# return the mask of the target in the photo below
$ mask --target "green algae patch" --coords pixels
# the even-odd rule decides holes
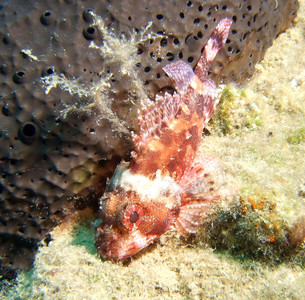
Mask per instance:
[[[247,92],[243,89],[239,89],[233,86],[229,85],[223,88],[220,99],[219,104],[215,113],[208,127],[213,132],[215,132],[220,135],[239,135],[244,131],[251,130],[255,130],[262,125],[262,119],[260,114],[260,110],[255,102],[251,98],[247,97]]]
[[[234,124],[233,115],[232,111],[236,105],[236,96],[235,94],[229,86],[228,86],[223,89],[219,104],[216,112],[214,117],[213,118],[213,125],[215,125],[221,133],[225,135],[228,134],[232,133]]]
[[[92,221],[92,218],[85,218],[85,219],[81,221],[82,222],[76,224],[72,232],[72,238],[71,245],[82,246],[91,254],[93,255],[97,255],[98,254],[94,243],[95,233],[96,229]]]
[[[288,143],[293,145],[297,145],[304,142],[305,140],[305,127],[303,127],[290,134],[287,138]]]
[[[243,122],[243,126],[251,130],[253,130],[262,125],[262,120],[260,114],[256,112],[250,112],[245,118]]]

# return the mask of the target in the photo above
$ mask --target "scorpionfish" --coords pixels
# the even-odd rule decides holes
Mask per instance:
[[[112,178],[108,183],[100,204],[102,224],[97,230],[96,237],[96,246],[102,258],[116,260],[127,258],[133,255],[150,244],[171,228],[175,227],[178,232],[185,236],[196,232],[212,201],[225,197],[230,194],[229,189],[217,182],[217,165],[212,157],[201,155],[196,155],[201,142],[203,129],[211,117],[219,101],[216,85],[208,75],[208,70],[218,51],[223,47],[228,35],[232,21],[225,17],[218,24],[210,37],[194,70],[185,61],[178,61],[165,66],[164,70],[174,83],[176,91],[173,95],[168,93],[157,95],[155,103],[140,112],[138,117],[139,125],[139,134],[133,136],[135,149],[132,153],[132,160],[128,163],[123,161],[117,167]]]

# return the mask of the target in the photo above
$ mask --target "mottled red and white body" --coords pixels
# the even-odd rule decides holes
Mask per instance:
[[[217,165],[211,157],[195,157],[202,138],[202,130],[213,114],[219,100],[217,95],[215,83],[208,77],[208,70],[217,53],[223,46],[227,38],[232,21],[226,18],[221,20],[212,34],[194,71],[186,62],[180,61],[167,65],[164,70],[174,83],[177,93],[156,97],[156,102],[149,108],[141,112],[138,118],[140,130],[139,135],[134,138],[135,150],[132,154],[133,158],[130,163],[122,162],[117,168],[112,178],[109,182],[105,193],[101,200],[101,209],[102,227],[98,228],[96,238],[96,247],[103,258],[116,260],[130,257],[148,245],[173,226],[184,236],[196,232],[209,205],[213,201],[228,195],[228,190],[218,179]]]

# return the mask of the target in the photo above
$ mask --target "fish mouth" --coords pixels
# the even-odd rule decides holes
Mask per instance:
[[[144,248],[146,247],[146,246],[142,248],[141,249],[133,247],[130,248],[126,250],[126,249],[122,252],[113,252],[110,250],[103,255],[102,256],[103,259],[106,260],[112,260],[116,261],[126,259],[134,255],[140,251]]]
[[[98,251],[100,255],[103,260],[112,260],[116,261],[126,259],[134,255],[153,242],[157,237],[156,235],[150,237],[143,235],[138,231],[134,231],[133,233],[126,236],[119,234],[114,230],[105,230],[101,228],[98,228],[95,241],[96,246]]]

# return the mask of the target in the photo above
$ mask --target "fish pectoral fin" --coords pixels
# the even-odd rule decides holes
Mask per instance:
[[[201,194],[191,194],[187,195],[185,194],[181,196],[181,202],[184,203],[180,208],[179,214],[175,222],[176,229],[181,235],[186,236],[192,233],[197,233],[198,227],[202,224],[204,216],[211,211],[211,203],[217,200],[232,196],[236,191],[231,187],[227,188],[222,188],[212,193],[207,193],[205,192]]]
[[[203,215],[207,212],[209,204],[208,202],[203,202],[199,203],[196,203],[188,204],[182,207],[181,208],[178,216],[175,223],[175,226],[177,230],[181,235],[186,236],[187,236],[192,233],[196,233],[198,229],[198,228],[202,223],[202,219]]]
[[[219,164],[216,159],[211,156],[201,155],[195,159],[193,163],[189,168],[185,170],[179,184],[182,190],[181,205],[183,206],[195,201],[202,202],[210,202],[218,199],[227,197],[231,196],[236,193],[236,188],[234,182],[231,182],[232,180]]]
[[[191,166],[184,173],[179,183],[182,190],[181,197],[181,207],[175,224],[179,233],[185,236],[197,232],[199,225],[201,225],[203,216],[207,214],[210,210],[211,203],[217,200],[229,197],[235,194],[237,190],[235,184],[229,183],[229,179],[227,175],[221,167],[213,157],[204,155],[201,155],[196,158]]]
[[[190,189],[195,185],[202,181],[206,180],[210,181],[211,177],[212,174],[212,177],[214,173],[218,171],[219,167],[217,161],[212,156],[208,156],[202,155],[194,159],[194,160],[191,166],[187,169],[185,171],[179,183],[179,186],[186,192]]]

